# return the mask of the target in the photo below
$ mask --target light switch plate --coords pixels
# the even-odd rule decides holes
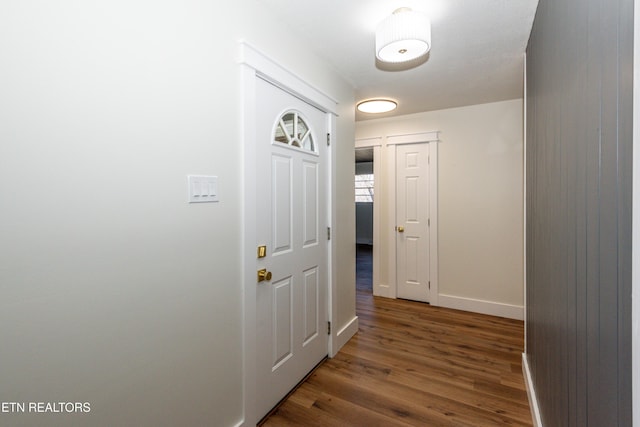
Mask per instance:
[[[217,176],[197,175],[188,175],[188,203],[195,203],[218,202],[217,180]]]

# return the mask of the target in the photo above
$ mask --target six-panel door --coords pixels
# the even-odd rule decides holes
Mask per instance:
[[[328,345],[327,324],[328,316],[327,237],[326,232],[328,220],[326,142],[327,120],[323,112],[261,79],[257,79],[257,115],[256,132],[258,145],[257,160],[257,246],[267,245],[267,255],[257,261],[259,269],[265,268],[273,274],[271,279],[256,283],[256,309],[257,410],[260,417],[265,415],[318,363],[327,355]]]

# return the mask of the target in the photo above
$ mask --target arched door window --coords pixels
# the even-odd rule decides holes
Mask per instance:
[[[313,153],[317,153],[315,142],[311,130],[302,116],[299,112],[291,110],[286,112],[279,118],[275,128],[273,139],[274,142],[285,144],[291,147],[296,147]]]

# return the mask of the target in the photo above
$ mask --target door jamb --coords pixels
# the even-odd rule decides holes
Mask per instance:
[[[243,419],[237,426],[253,426],[257,423],[255,387],[256,383],[255,349],[256,337],[256,304],[255,273],[257,269],[257,261],[255,249],[256,223],[256,168],[257,164],[255,123],[257,115],[256,100],[256,82],[258,78],[264,79],[283,90],[323,111],[327,117],[327,124],[333,137],[335,133],[335,118],[337,114],[337,101],[315,88],[245,41],[240,41],[239,45],[242,121],[241,130],[242,148],[243,186],[244,194],[242,200],[241,219],[242,223],[241,258],[242,314],[243,324],[242,344],[243,386]],[[332,261],[334,238],[328,242],[327,267],[327,289],[328,319],[335,325],[337,316],[335,297],[337,284],[333,276]],[[334,218],[331,214],[334,204],[332,157],[334,140],[327,150],[327,208],[328,222],[334,230]],[[327,353],[331,355],[336,346],[336,332],[332,331],[328,341]]]
[[[355,141],[355,149],[371,148],[373,152],[374,197],[373,208],[372,264],[373,269],[372,274],[372,287],[375,295],[381,295],[376,292],[376,283],[378,288],[382,287],[387,289],[387,285],[380,284],[380,245],[380,239],[379,235],[381,227],[380,225],[381,217],[382,203],[376,201],[375,196],[381,194],[382,189],[381,180],[382,175],[381,170],[382,157],[381,155],[382,143],[381,145],[382,138],[372,138],[368,139],[359,139]]]

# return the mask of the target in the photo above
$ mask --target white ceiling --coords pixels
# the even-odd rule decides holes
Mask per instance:
[[[366,98],[387,97],[398,101],[399,106],[394,112],[376,115],[357,113],[356,119],[361,120],[505,100],[521,97],[523,92],[523,57],[537,6],[539,0],[284,0],[263,0],[295,33],[306,39],[314,51],[329,62],[355,88],[356,102]],[[429,14],[432,24],[432,48],[427,57],[398,69],[376,61],[374,49],[376,25],[399,7],[407,7]]]

